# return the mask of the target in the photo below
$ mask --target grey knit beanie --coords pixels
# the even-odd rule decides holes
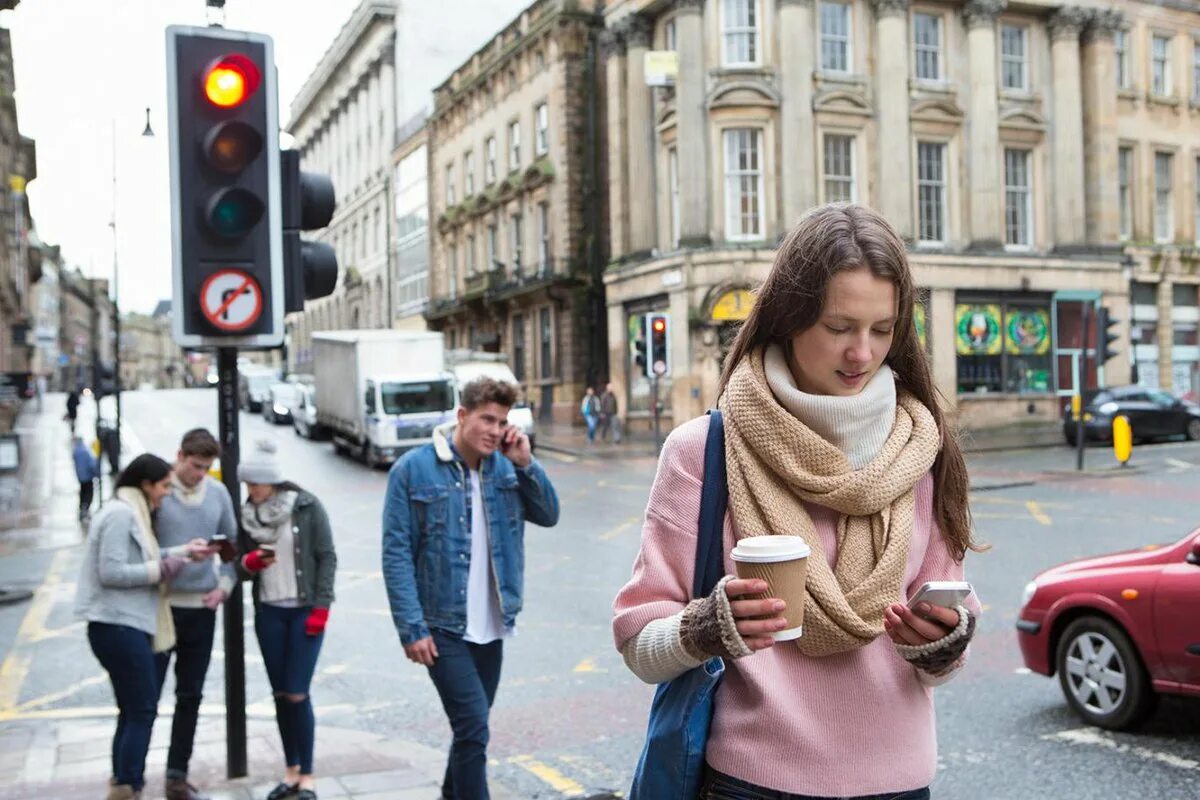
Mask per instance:
[[[284,479],[281,465],[277,457],[277,446],[275,442],[267,439],[256,440],[254,452],[238,464],[238,480],[249,483],[275,485],[282,483]]]

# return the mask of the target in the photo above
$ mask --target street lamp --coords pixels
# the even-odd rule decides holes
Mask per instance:
[[[119,468],[122,419],[121,388],[121,331],[119,297],[119,274],[117,224],[117,146],[116,118],[112,117],[112,214],[110,224],[113,234],[113,299],[114,363],[114,389],[116,412],[114,441],[115,456],[112,460],[113,469]],[[146,121],[141,137],[154,137],[150,121],[150,107],[145,107]]]

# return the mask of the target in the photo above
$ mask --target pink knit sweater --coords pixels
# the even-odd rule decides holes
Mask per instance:
[[[939,682],[904,661],[884,634],[872,643],[854,651],[823,658],[806,658],[793,644],[782,642],[767,650],[728,663],[718,692],[706,760],[716,770],[764,787],[796,794],[840,797],[904,791],[929,786],[936,770],[936,737],[932,685]],[[614,600],[614,637],[619,651],[651,621],[678,613],[690,599],[708,418],[702,417],[680,426],[666,441],[648,504],[641,548],[631,579]],[[904,580],[906,599],[926,580],[962,580],[962,565],[954,562],[932,517],[933,476],[928,475],[918,484],[916,517]],[[816,505],[807,506],[832,566],[836,557],[836,512]],[[728,515],[724,528],[725,551],[728,555],[736,537]],[[977,615],[980,609],[973,594],[966,605]],[[733,573],[732,563],[726,554],[726,573]]]

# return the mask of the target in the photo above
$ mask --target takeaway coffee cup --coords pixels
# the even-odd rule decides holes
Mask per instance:
[[[744,599],[762,599],[774,597],[784,600],[786,605],[783,615],[787,621],[787,627],[770,635],[777,641],[793,640],[802,637],[807,563],[811,549],[800,536],[769,535],[744,538],[738,542],[731,554],[739,578],[765,580],[769,586],[769,592]]]

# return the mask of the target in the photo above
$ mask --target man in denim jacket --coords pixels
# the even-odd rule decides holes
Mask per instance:
[[[489,737],[488,718],[499,681],[503,639],[512,633],[522,604],[525,521],[547,527],[557,524],[560,511],[556,493],[540,464],[533,459],[528,437],[507,424],[507,413],[517,399],[515,386],[482,377],[463,387],[456,422],[435,429],[433,443],[406,453],[391,469],[383,517],[383,572],[394,622],[409,660],[427,667],[451,724],[453,739],[441,794],[450,800],[487,800],[486,749]]]

